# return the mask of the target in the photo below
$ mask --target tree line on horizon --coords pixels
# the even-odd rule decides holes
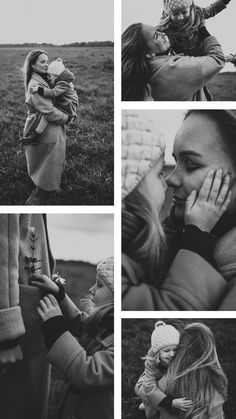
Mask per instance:
[[[114,46],[114,42],[110,41],[90,41],[88,42],[75,42],[67,44],[63,44],[43,43],[8,43],[0,44],[0,47],[6,47],[4,48],[15,47],[20,47],[24,48],[28,47],[31,48],[39,46],[42,47],[109,47]]]

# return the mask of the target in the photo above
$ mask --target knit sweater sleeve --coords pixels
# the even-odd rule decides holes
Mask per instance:
[[[15,214],[0,214],[0,264],[1,268],[0,273],[0,342],[15,340],[16,339],[25,333],[25,329],[19,304],[19,286],[18,282],[19,272],[18,260],[19,248],[19,215]]]

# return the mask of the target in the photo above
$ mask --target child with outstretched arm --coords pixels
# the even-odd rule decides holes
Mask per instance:
[[[206,31],[205,24],[205,19],[211,18],[225,9],[231,0],[216,0],[210,5],[203,8],[196,5],[193,0],[163,0],[163,5],[164,7],[161,20],[159,24],[159,29],[163,31],[167,34],[170,41],[171,48],[177,53],[183,53],[187,55],[199,56],[201,52],[202,38],[202,30]],[[200,32],[198,31],[204,27]]]

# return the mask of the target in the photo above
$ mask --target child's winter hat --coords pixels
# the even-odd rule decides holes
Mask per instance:
[[[166,14],[170,14],[169,13],[179,9],[185,9],[188,7],[192,6],[193,2],[193,0],[164,0],[164,10]]]
[[[108,257],[99,262],[97,266],[96,278],[98,279],[102,279],[111,290],[114,294],[114,257]]]
[[[122,200],[136,187],[152,167],[157,162],[164,152],[165,148],[164,140],[162,135],[155,127],[152,121],[149,120],[137,111],[123,111],[122,118]]]
[[[58,60],[53,61],[49,64],[47,72],[50,74],[58,76],[65,70],[65,65],[64,67],[63,60],[60,58],[56,59]]]
[[[164,322],[163,321],[159,321],[155,323],[155,328],[152,334],[151,339],[151,346],[152,350],[156,353],[165,347],[172,345],[178,345],[179,343],[179,338],[180,334],[178,330],[174,327],[172,325],[168,325]]]

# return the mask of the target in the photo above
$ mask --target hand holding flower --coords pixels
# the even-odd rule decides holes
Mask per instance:
[[[35,286],[42,289],[48,293],[57,294],[59,293],[59,288],[57,284],[51,279],[48,276],[40,274],[34,274],[31,283],[31,285]]]

